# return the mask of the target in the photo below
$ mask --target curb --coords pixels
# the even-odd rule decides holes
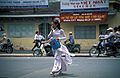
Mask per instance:
[[[30,54],[0,54],[0,57],[32,57],[34,55]]]
[[[32,53],[26,54],[24,54],[20,53],[22,54],[18,53],[15,54],[11,53],[13,54],[0,54],[0,57],[34,57]],[[88,53],[81,53],[79,54],[73,54],[76,55],[71,57],[90,57]],[[41,56],[44,57],[52,57],[50,56]],[[40,55],[39,57],[41,57]]]

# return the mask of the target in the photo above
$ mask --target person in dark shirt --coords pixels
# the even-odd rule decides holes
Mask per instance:
[[[73,45],[75,44],[74,37],[72,34],[72,32],[69,32],[69,38],[70,44],[74,44]]]

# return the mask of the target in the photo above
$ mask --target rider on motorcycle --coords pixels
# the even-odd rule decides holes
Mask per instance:
[[[6,48],[8,43],[7,42],[8,38],[7,40],[6,33],[3,33],[2,35],[2,39],[0,41],[0,45],[4,48]]]
[[[120,26],[114,28],[115,34],[115,41],[114,42],[115,46],[116,46],[120,47]]]
[[[74,44],[73,45],[75,44],[74,38],[71,31],[70,33],[69,31],[69,38],[70,44]]]
[[[43,44],[41,44],[41,41],[46,39],[41,35],[39,31],[36,31],[36,34],[35,34],[33,43],[35,43],[34,47],[32,49],[34,55],[36,50],[37,51],[39,52],[41,50],[43,52],[45,53],[43,54],[46,54],[45,51],[43,51],[44,49],[43,48]],[[40,53],[42,54],[44,53]]]
[[[33,48],[32,47],[32,51],[33,51],[35,47],[39,47],[40,44],[38,44],[42,42],[40,41],[46,39],[41,35],[39,31],[36,31],[34,38],[33,44],[34,42],[35,44]]]
[[[110,47],[113,51],[117,52],[116,49],[113,44],[114,44],[115,39],[116,41],[115,37],[115,33],[113,29],[113,27],[112,29],[111,27],[107,29],[108,33],[108,36],[105,38],[103,38],[107,40],[107,44],[106,42],[104,46],[106,47]]]
[[[69,37],[66,41],[66,42],[69,41],[69,45],[73,46],[70,48],[74,48],[75,43],[74,36],[73,37],[72,32],[69,32]]]

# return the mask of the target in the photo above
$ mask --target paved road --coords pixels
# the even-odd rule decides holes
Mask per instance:
[[[10,53],[0,52],[0,57],[33,57],[32,51],[28,50],[16,50],[12,53]],[[89,57],[89,55],[88,51],[81,51],[81,53],[72,53],[76,56],[74,57]]]
[[[73,64],[68,67],[68,71],[63,73],[62,75],[59,75],[54,78],[120,78],[120,58],[108,57],[98,57],[100,58],[92,57],[73,57]],[[53,62],[54,58],[52,57],[0,57],[0,78],[53,78],[53,76],[49,75],[49,73],[53,64]]]

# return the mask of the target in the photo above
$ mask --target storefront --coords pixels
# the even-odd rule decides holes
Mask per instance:
[[[30,49],[32,48],[34,44],[33,43],[34,36],[36,31],[40,31],[42,35],[46,38],[47,38],[47,36],[50,31],[50,27],[52,19],[54,16],[58,16],[60,14],[54,14],[52,15],[53,14],[46,16],[42,15],[42,17],[38,17],[37,15],[37,17],[33,16],[26,17],[21,15],[23,17],[17,17],[19,16],[13,17],[8,17],[0,18],[1,22],[0,22],[2,29],[3,29],[5,30],[1,32],[1,36],[2,38],[2,34],[5,33],[7,34],[7,37],[11,39],[14,45],[14,48],[17,49],[24,48],[25,50]]]
[[[21,48],[26,50],[29,49],[30,51],[34,44],[33,42],[34,38],[34,36],[36,31],[40,31],[42,35],[46,38],[47,38],[47,36],[50,31],[50,25],[53,17],[58,16],[59,16],[59,11],[58,13],[59,6],[57,7],[53,7],[59,4],[58,2],[54,2],[47,0],[28,0],[30,1],[22,0],[8,0],[6,1],[0,1],[0,28],[2,28],[5,30],[1,32],[0,33],[0,37],[2,37],[2,34],[5,33],[6,33],[8,38],[10,38],[13,43],[14,47],[14,49],[19,49]],[[52,10],[55,9],[57,10]]]
[[[91,46],[98,41],[99,32],[104,31],[104,33],[107,28],[108,28],[108,24],[106,23],[108,19],[108,13],[109,1],[107,0],[106,1],[100,0],[102,1],[96,0],[68,0],[64,1],[66,0],[61,0],[61,12],[60,17],[62,25],[66,28],[64,29],[68,31],[66,32],[70,32],[72,31],[74,35],[76,43],[80,44],[81,45],[81,49],[89,49],[90,47]]]
[[[47,36],[50,31],[50,26],[51,22],[54,17],[59,17],[61,20],[61,26],[65,31],[67,37],[69,36],[68,34],[69,32],[73,32],[75,38],[75,42],[81,45],[81,49],[89,49],[93,44],[98,42],[98,37],[100,33],[101,32],[105,32],[108,27],[114,27],[120,25],[120,19],[119,21],[120,16],[120,12],[112,11],[108,11],[108,5],[109,3],[109,9],[115,10],[114,9],[112,3],[111,4],[106,0],[106,4],[105,2],[97,2],[97,0],[89,0],[82,2],[75,2],[80,0],[60,0],[64,2],[63,3],[62,6],[60,2],[51,3],[48,8],[24,9],[17,9],[3,10],[3,12],[0,8],[0,28],[4,29],[4,31],[0,32],[1,36],[2,34],[2,33],[6,32],[8,37],[12,40],[15,49],[20,49],[22,46],[22,48],[31,50],[34,44],[33,45],[33,40],[35,32],[35,31],[39,30],[46,39],[47,37]],[[95,6],[97,6],[102,9],[95,8]],[[80,5],[88,5],[86,6],[78,6]],[[104,4],[98,6],[97,4]],[[92,6],[95,9],[91,9]],[[70,1],[73,1],[71,4]],[[93,4],[94,2],[94,5],[90,5]],[[100,0],[103,1],[105,0]],[[85,8],[87,9],[82,9]],[[60,8],[61,6],[61,10]],[[77,7],[77,11],[76,9]],[[9,13],[10,11],[10,15]],[[82,1],[84,0],[81,0]],[[116,6],[116,3],[115,4]],[[69,6],[71,7],[68,7]]]

